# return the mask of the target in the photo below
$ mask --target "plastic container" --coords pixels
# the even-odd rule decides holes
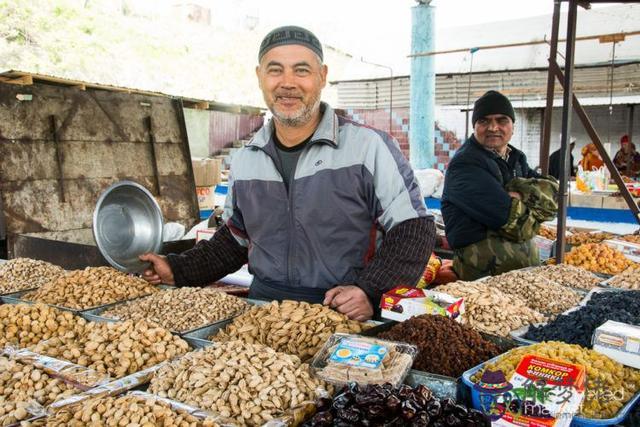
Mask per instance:
[[[571,423],[571,427],[596,426],[604,426],[615,425],[623,422],[629,413],[634,407],[640,398],[640,392],[637,392],[620,410],[615,417],[606,419],[594,419],[575,416]],[[482,410],[482,406],[480,400],[480,392],[473,387],[475,383],[471,379],[472,376],[482,369],[488,364],[494,363],[504,355],[500,355],[463,373],[462,378],[462,382],[470,389],[471,403],[474,409]]]
[[[314,357],[310,365],[312,372],[318,377],[328,382],[338,385],[344,385],[350,382],[355,382],[360,385],[390,383],[396,386],[401,384],[409,372],[418,351],[416,346],[403,343],[356,335],[337,333],[332,335]]]

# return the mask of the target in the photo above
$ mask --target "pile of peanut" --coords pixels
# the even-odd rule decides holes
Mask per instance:
[[[60,408],[54,414],[46,419],[43,425],[51,427],[113,426],[137,426],[141,427],[164,426],[197,427],[215,427],[220,426],[213,418],[199,419],[181,410],[173,410],[169,404],[151,397],[132,395],[125,395],[118,397],[102,396],[84,400],[78,403]]]
[[[59,379],[53,378],[41,369],[0,355],[0,426],[5,426],[25,420],[31,416],[27,408],[33,400],[44,407],[59,399],[81,392]]]
[[[22,297],[26,300],[41,302],[73,309],[81,310],[147,295],[159,291],[159,289],[140,278],[127,275],[110,267],[88,267],[83,270],[74,270],[42,286],[38,289],[27,293]]]
[[[26,258],[16,258],[8,261],[0,266],[0,294],[22,291],[23,290],[37,288],[55,279],[66,272],[65,270],[53,264],[43,261]]]
[[[189,349],[187,342],[178,337],[173,335],[167,330],[155,324],[142,320],[110,323],[88,322],[82,334],[74,337],[64,336],[57,337],[44,341],[33,347],[34,352],[69,361],[76,364],[90,368],[100,373],[107,373],[112,377],[119,378],[131,374],[186,353]]]
[[[149,388],[149,392],[181,402],[234,419],[238,423],[253,426],[261,425],[275,417],[279,413],[306,401],[316,399],[316,389],[324,388],[331,392],[330,387],[310,375],[309,365],[302,363],[298,357],[276,351],[263,345],[236,341],[216,342],[211,346],[191,353],[163,367],[154,375]]]
[[[542,277],[535,272],[529,270],[525,271],[515,270],[487,279],[484,283],[490,287],[498,289],[507,294],[519,297],[524,300],[527,306],[532,309],[543,313],[558,314],[568,309],[577,305],[584,296],[570,288],[566,287]]]
[[[640,290],[640,265],[634,265],[617,275],[607,282],[608,285],[612,287],[633,290]]]
[[[596,273],[615,275],[620,273],[634,264],[619,251],[605,244],[591,243],[572,248],[565,258],[565,263],[580,267]]]
[[[143,319],[154,322],[169,330],[182,332],[235,316],[247,310],[249,306],[245,301],[239,298],[211,288],[180,288],[161,292],[116,306],[102,313],[101,316],[118,319],[138,320]]]
[[[71,313],[39,303],[31,305],[27,304],[8,304],[0,305],[0,348],[8,344],[24,348],[52,338],[65,336],[71,339],[83,333],[87,322],[82,318]]]
[[[561,264],[557,265],[549,265],[537,267],[529,271],[533,274],[535,274],[562,285],[575,289],[590,290],[599,286],[602,280],[601,278],[582,268],[567,264]]]
[[[434,290],[458,297],[464,297],[465,311],[462,322],[479,331],[500,336],[508,336],[510,332],[533,323],[540,323],[548,320],[543,314],[528,307],[527,303],[521,298],[515,295],[505,293],[484,282],[468,282],[458,281],[445,285],[439,286]]]
[[[352,333],[360,333],[365,326],[360,322],[349,320],[347,316],[320,304],[311,304],[304,302],[286,300],[282,302],[275,301],[263,306],[254,306],[248,311],[234,319],[231,323],[210,338],[214,341],[220,341],[241,340],[248,343],[257,343],[266,345],[278,351],[298,356],[304,361],[314,356],[330,336],[335,332]]]

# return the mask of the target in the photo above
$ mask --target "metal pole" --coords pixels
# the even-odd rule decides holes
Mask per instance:
[[[548,174],[549,164],[550,141],[555,85],[555,77],[550,65],[548,70],[546,106],[544,110],[543,129],[542,138],[540,148],[540,166],[543,174]],[[556,61],[557,53],[559,30],[560,12],[561,4],[559,0],[555,0],[552,24],[552,29],[550,50],[549,61]]]
[[[565,68],[563,102],[561,147],[561,158],[558,219],[556,249],[556,264],[564,262],[566,217],[568,200],[569,144],[569,137],[571,130],[571,121],[572,115],[574,56],[575,50],[575,40],[577,17],[577,10],[578,4],[577,0],[570,0],[567,27],[567,39],[565,57]]]
[[[627,130],[627,134],[629,138],[629,143],[633,142],[633,138],[632,136],[633,132],[634,112],[635,105],[633,104],[629,104],[628,107],[628,111]]]

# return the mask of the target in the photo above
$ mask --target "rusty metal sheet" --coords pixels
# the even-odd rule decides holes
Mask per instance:
[[[2,165],[10,165],[13,167],[4,167],[0,168],[0,181],[21,181],[27,179],[35,180],[42,179],[52,179],[57,178],[58,173],[55,155],[55,146],[53,141],[24,141],[0,140],[0,157]]]
[[[7,233],[20,234],[90,229],[93,211],[97,199],[104,189],[113,183],[125,179],[130,179],[146,187],[154,194],[158,194],[158,182],[161,191],[157,198],[166,221],[178,222],[189,228],[199,221],[199,216],[187,137],[183,129],[181,105],[172,98],[94,90],[81,91],[75,88],[35,84],[26,88],[0,84],[0,194],[5,215]],[[158,171],[158,181],[154,177],[150,137],[144,121],[148,116],[153,119]],[[33,101],[21,102],[16,99],[17,93],[32,93]],[[59,168],[56,157],[55,138],[58,142],[61,160]],[[55,115],[56,129],[55,134],[50,126]]]

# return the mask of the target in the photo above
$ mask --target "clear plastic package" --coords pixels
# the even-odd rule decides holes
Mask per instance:
[[[408,373],[418,352],[417,347],[409,344],[354,335],[336,333],[330,337],[311,362],[311,371],[318,377],[330,383],[341,385],[356,381],[359,385],[390,383],[395,386],[401,384]]]

